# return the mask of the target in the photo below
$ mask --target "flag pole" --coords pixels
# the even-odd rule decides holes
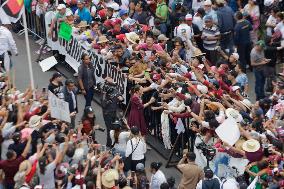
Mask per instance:
[[[33,92],[33,96],[34,100],[36,98],[35,93],[34,77],[33,74],[32,65],[30,49],[29,41],[28,36],[27,23],[26,18],[26,14],[24,9],[23,11],[23,21],[25,37],[26,45],[27,54],[28,62],[29,73],[30,77],[31,85]]]

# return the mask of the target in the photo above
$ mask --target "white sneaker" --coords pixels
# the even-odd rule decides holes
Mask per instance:
[[[78,73],[74,73],[73,75],[74,77],[78,77]]]

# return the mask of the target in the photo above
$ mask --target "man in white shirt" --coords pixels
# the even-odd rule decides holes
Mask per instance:
[[[212,8],[212,4],[211,0],[207,0],[205,1],[204,2],[204,8],[206,15],[212,16],[213,20],[213,23],[217,25],[218,24],[218,20],[216,10],[215,12]]]
[[[6,70],[10,68],[10,57],[8,54],[9,51],[12,51],[17,57],[18,53],[18,52],[15,41],[14,40],[12,34],[6,27],[2,26],[2,23],[0,19],[0,61],[2,61],[2,66],[4,65]]]
[[[194,15],[192,23],[198,26],[199,30],[202,31],[203,29],[204,21],[203,23],[203,18],[205,14],[205,10],[202,8],[200,8],[196,11],[198,12]]]
[[[174,35],[175,37],[179,37],[184,41],[188,40],[186,39],[191,39],[192,35],[193,35],[192,28],[186,24],[185,17],[180,17],[179,22],[180,20],[180,25],[176,27],[175,27],[174,31]],[[185,33],[186,35],[183,34]]]

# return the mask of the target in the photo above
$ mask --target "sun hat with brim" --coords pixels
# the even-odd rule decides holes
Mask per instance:
[[[98,43],[97,41],[98,44],[103,43],[105,43],[109,41],[105,35],[100,36],[98,39]]]
[[[246,143],[246,140],[241,138],[234,144],[236,149],[241,150],[242,150],[242,148],[245,141]]]
[[[225,113],[228,118],[230,117],[236,120],[237,123],[238,121],[238,123],[242,121],[243,119],[241,114],[236,110],[232,108],[227,108],[229,109],[226,109]]]
[[[102,174],[102,185],[106,187],[107,188],[111,188],[115,186],[115,181],[119,179],[119,175],[117,170],[113,169],[110,169],[106,171]]]
[[[251,110],[252,104],[250,101],[251,100],[245,99],[244,99],[241,101],[239,102],[247,108],[247,109]]]
[[[29,128],[33,128],[37,127],[40,123],[42,119],[42,117],[37,115],[35,115],[31,117],[29,121]]]
[[[89,26],[86,21],[82,21],[76,26],[79,28],[88,27]]]
[[[259,150],[260,148],[260,144],[257,140],[253,139],[250,139],[243,143],[242,148],[244,151],[249,152],[255,152]]]
[[[139,39],[139,35],[138,35],[134,32],[129,32],[131,33],[126,33],[125,35],[127,40],[134,44],[135,44],[139,43],[140,37]]]
[[[158,40],[161,41],[166,41],[170,39],[168,38],[164,35],[164,34],[160,34],[158,37]]]
[[[204,85],[197,85],[197,90],[198,90],[203,94],[207,94],[208,90],[208,88]]]
[[[66,163],[62,163],[58,165],[55,171],[55,175],[57,179],[59,179],[65,177],[67,174],[69,166],[69,164],[65,162]]]
[[[194,51],[192,58],[193,58],[205,55],[207,53],[202,53],[202,52],[199,48],[195,48]]]

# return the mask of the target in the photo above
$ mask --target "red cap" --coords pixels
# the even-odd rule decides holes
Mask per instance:
[[[103,10],[98,11],[98,15],[102,18],[106,16],[106,9],[101,9]]]
[[[153,76],[153,80],[155,80],[156,81],[161,79],[161,75],[159,74],[154,74]]]
[[[112,21],[110,20],[106,20],[104,23],[105,26],[111,28],[112,26]]]
[[[118,34],[120,35],[116,35],[116,39],[121,40],[119,41],[123,41],[125,38],[126,37],[125,34]]]
[[[119,25],[121,24],[121,20],[119,19],[117,19],[112,22],[112,26]]]
[[[180,98],[181,100],[185,100],[186,98],[186,96],[184,94],[180,93],[176,93],[176,96]]]
[[[147,25],[143,25],[142,27],[142,31],[145,32],[149,30],[150,29]]]

